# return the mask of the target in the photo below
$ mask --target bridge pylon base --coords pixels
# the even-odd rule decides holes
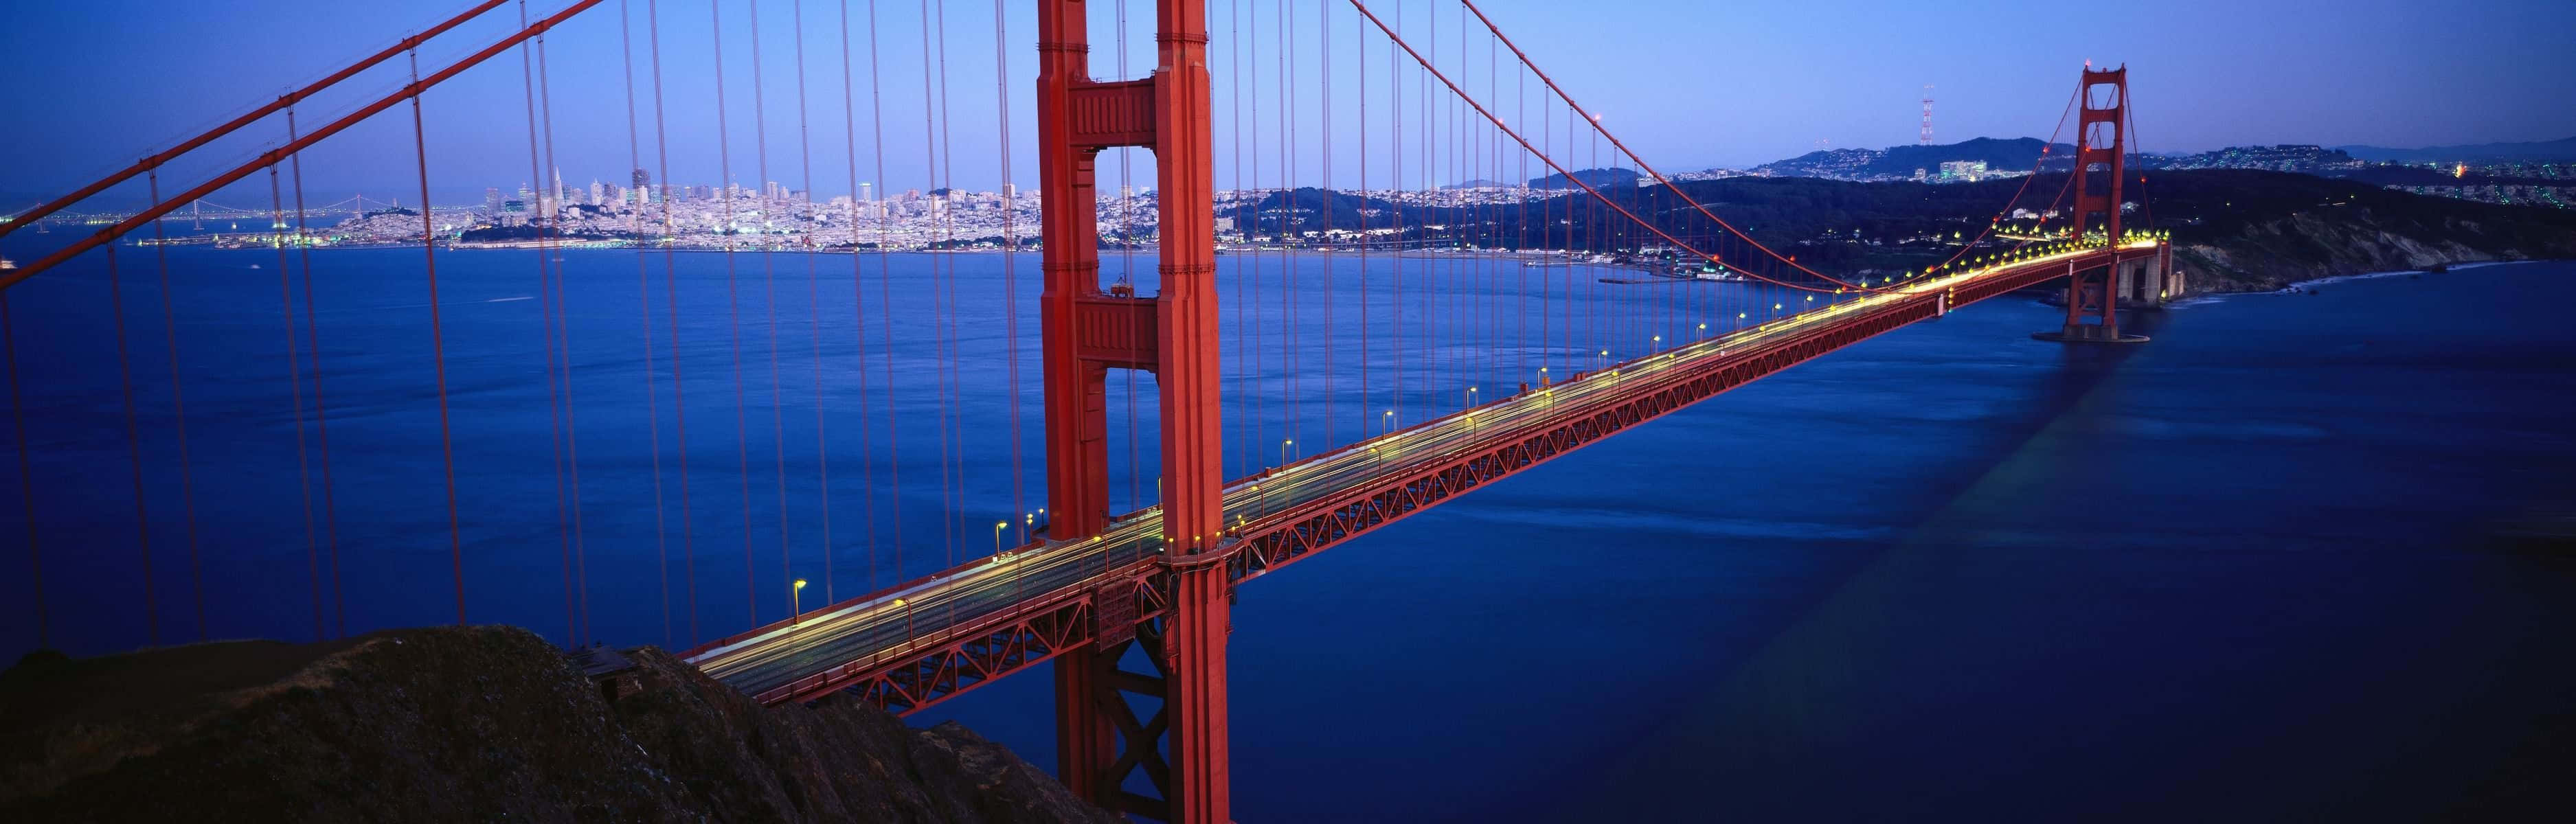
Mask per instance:
[[[2079,323],[2066,325],[2060,332],[2036,332],[2031,335],[2033,339],[2051,342],[2093,344],[2132,344],[2148,342],[2149,336],[2121,333],[2115,328],[2094,324]]]

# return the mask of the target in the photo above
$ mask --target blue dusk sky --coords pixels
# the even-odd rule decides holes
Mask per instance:
[[[2068,3],[1974,1],[1932,3],[1487,0],[1483,5],[1532,57],[1661,170],[1750,165],[1825,147],[1879,147],[1915,142],[1924,85],[1935,85],[1937,138],[2047,135],[2085,61],[2131,67],[2139,141],[2150,151],[2264,143],[2418,145],[2558,139],[2576,134],[2576,74],[2562,64],[2576,6],[2563,0],[2415,3],[2172,2],[2082,20]],[[635,165],[663,169],[656,131],[668,137],[668,177],[682,183],[773,180],[828,196],[849,191],[852,174],[889,192],[952,183],[981,190],[1008,181],[1034,186],[1034,2],[877,0],[872,55],[868,0],[766,0],[720,0],[657,0],[661,114],[656,118],[646,0],[608,0],[549,36],[539,146],[570,185],[623,179]],[[0,208],[65,190],[300,85],[470,6],[465,0],[350,2],[326,0],[26,0],[0,29],[0,155]],[[1388,129],[1390,50],[1345,1],[1211,0],[1218,187],[1278,185],[1286,164],[1301,184],[1330,183],[1356,186],[1365,156],[1370,186],[1386,187],[1399,150],[1410,183],[1542,174],[1513,153],[1479,173],[1452,147],[1422,170],[1422,81],[1408,61],[1402,66],[1403,144]],[[425,101],[431,184],[440,201],[531,180],[528,85],[515,49],[430,92]],[[1461,34],[1459,5],[1449,0],[1370,0],[1376,10],[1512,122],[1547,117],[1538,91],[1477,28]],[[408,107],[396,107],[305,155],[305,178],[313,188],[418,192]],[[398,60],[302,107],[298,124],[309,130],[403,84],[405,62]],[[424,73],[506,35],[519,10],[511,3],[421,50]],[[266,124],[167,175],[190,183],[282,139],[284,122]],[[1118,77],[1117,1],[1092,1],[1095,77]],[[1151,69],[1151,0],[1127,0],[1127,76]],[[628,34],[637,117],[631,148],[620,23]],[[1150,187],[1150,155],[1128,157],[1127,180]],[[1451,117],[1445,93],[1431,100],[1443,140]],[[1564,152],[1562,115],[1551,115],[1551,152]],[[1297,123],[1283,164],[1280,120],[1292,114]],[[1118,154],[1103,156],[1105,183],[1120,179]],[[529,14],[548,15],[570,0],[536,0]],[[843,73],[843,9],[849,9],[849,73]],[[1565,160],[1590,166],[1588,144]],[[805,49],[801,96],[795,48]]]

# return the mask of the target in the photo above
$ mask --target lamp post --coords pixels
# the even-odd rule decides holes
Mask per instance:
[[[914,635],[913,614],[907,600],[902,598],[896,598],[891,605],[903,609],[906,632],[906,640],[907,646],[912,642]]]
[[[1383,427],[1385,433],[1391,434],[1395,427],[1395,421],[1393,409],[1388,409],[1382,412],[1381,419]]]
[[[1466,404],[1468,408],[1473,408],[1476,404],[1476,400],[1479,392],[1479,388],[1475,386],[1469,386],[1465,391],[1467,402]]]
[[[1283,472],[1289,464],[1289,451],[1294,443],[1293,439],[1283,439],[1281,446],[1281,457],[1280,462]]]
[[[993,533],[995,549],[994,557],[996,561],[1002,559],[1002,543],[1001,539],[1003,531],[1010,525],[1005,520],[996,522]]]
[[[792,613],[791,626],[801,626],[801,590],[807,586],[807,580],[799,578],[792,581],[791,594],[791,607]]]

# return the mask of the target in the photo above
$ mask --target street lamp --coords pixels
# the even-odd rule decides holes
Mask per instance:
[[[994,528],[995,560],[1002,560],[1002,545],[1001,540],[1002,532],[1008,527],[1008,522],[1006,521],[997,521]]]
[[[801,590],[807,586],[807,580],[799,578],[793,581],[791,589],[791,607],[793,614],[791,621],[791,626],[801,626]]]
[[[1391,433],[1395,427],[1394,413],[1391,408],[1382,412],[1381,419],[1385,432]]]
[[[1466,389],[1467,406],[1471,408],[1475,406],[1477,397],[1479,392],[1479,387],[1471,386]]]
[[[1289,450],[1294,444],[1293,439],[1283,439],[1281,446],[1281,454],[1280,465],[1283,470],[1289,465]]]

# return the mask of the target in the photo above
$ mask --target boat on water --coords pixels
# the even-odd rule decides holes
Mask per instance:
[[[0,270],[11,270],[17,268],[17,264],[13,261],[6,258],[0,258]]]

